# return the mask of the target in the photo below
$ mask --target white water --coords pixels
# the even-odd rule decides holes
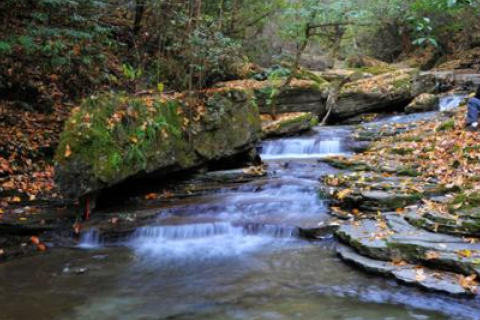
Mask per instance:
[[[464,94],[451,94],[440,98],[439,105],[439,110],[442,111],[447,111],[452,110],[459,107],[460,105],[468,95]]]
[[[243,226],[225,222],[216,222],[212,223],[170,226],[152,226],[139,228],[131,237],[129,244],[136,252],[143,256],[152,256],[167,260],[175,260],[204,259],[230,257],[261,250],[263,248],[285,241],[290,241],[297,231],[293,228],[270,225],[249,225]]]
[[[283,139],[265,142],[262,147],[261,157],[265,160],[286,159],[297,159],[318,158],[322,158],[330,156],[343,154],[342,142],[340,139],[322,140],[317,137],[312,138],[296,139]]]
[[[102,245],[102,241],[100,237],[100,234],[98,230],[94,228],[93,228],[81,233],[80,242],[78,246],[78,247],[84,249],[96,249],[101,247]]]

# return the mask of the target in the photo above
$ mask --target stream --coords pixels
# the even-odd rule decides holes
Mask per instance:
[[[139,228],[125,241],[113,244],[103,243],[94,232],[85,234],[79,247],[74,249],[57,249],[47,254],[17,260],[0,266],[0,319],[109,319],[187,319],[290,320],[294,319],[319,320],[349,319],[353,320],[398,319],[480,319],[478,302],[427,292],[401,285],[391,280],[369,275],[343,263],[334,253],[335,240],[308,241],[299,237],[298,227],[306,228],[316,226],[328,220],[328,201],[319,198],[319,177],[336,171],[321,161],[324,156],[335,154],[349,154],[353,143],[349,138],[352,127],[315,127],[315,130],[301,136],[266,141],[260,146],[262,158],[267,164],[268,175],[234,188],[221,188],[213,193],[179,202],[173,206],[158,209],[157,219],[150,225]]]

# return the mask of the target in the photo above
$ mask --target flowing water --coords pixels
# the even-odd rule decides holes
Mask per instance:
[[[183,200],[168,208],[159,208],[157,219],[149,225],[140,228],[121,243],[111,244],[103,242],[95,230],[84,233],[78,249],[59,249],[45,255],[23,259],[0,265],[0,319],[126,319],[151,319],[266,320],[403,319],[480,319],[479,304],[475,301],[463,300],[420,291],[383,278],[368,275],[341,262],[334,253],[335,241],[310,242],[299,238],[299,228],[313,227],[326,222],[328,203],[318,195],[319,177],[335,171],[320,161],[326,154],[349,154],[349,127],[317,128],[306,136],[267,141],[260,146],[263,159],[268,163],[268,177],[246,183],[236,188],[221,188],[212,194]]]
[[[453,109],[458,108],[461,103],[469,96],[466,94],[454,93],[456,94],[449,94],[444,96],[440,98],[439,105],[439,111],[449,111]]]

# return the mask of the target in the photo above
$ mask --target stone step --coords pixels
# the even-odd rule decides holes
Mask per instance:
[[[343,245],[338,245],[336,250],[338,254],[343,260],[353,264],[371,273],[392,277],[403,283],[415,285],[427,290],[441,292],[453,295],[458,295],[467,296],[476,295],[476,288],[474,284],[469,287],[469,280],[461,275],[447,272],[441,272],[434,270],[405,263],[401,263],[397,264],[390,262],[375,260],[361,255],[351,248]],[[463,287],[461,280],[463,278]]]
[[[340,227],[336,234],[339,239],[353,248],[360,254],[372,259],[383,261],[404,261],[415,264],[422,264],[440,270],[453,272],[467,276],[475,275],[480,276],[480,243],[471,243],[460,237],[432,232],[417,228],[408,223],[402,215],[394,213],[384,214],[384,220],[367,220],[355,221]]]

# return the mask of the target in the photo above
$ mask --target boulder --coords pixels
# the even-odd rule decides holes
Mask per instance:
[[[309,130],[313,127],[318,124],[318,120],[317,116],[312,113],[300,113],[283,114],[278,117],[274,120],[271,116],[266,115],[262,115],[262,131],[263,137],[269,138],[267,137],[289,136],[297,134]]]
[[[423,112],[432,111],[438,109],[439,101],[439,97],[433,94],[423,93],[425,94],[421,94],[414,99],[404,110],[408,113]]]
[[[172,172],[193,168],[213,160],[227,158],[252,149],[260,136],[261,130],[260,116],[251,91],[238,88],[222,88],[200,92],[196,100],[188,99],[188,108],[185,95],[132,97],[119,94],[107,94],[85,100],[80,108],[75,110],[65,125],[56,154],[56,181],[60,190],[67,199],[76,199],[89,194],[93,194],[123,182],[152,176],[161,177]]]
[[[348,83],[340,90],[338,99],[332,110],[332,119],[339,120],[351,117],[361,113],[377,111],[387,112],[390,111],[395,111],[404,107],[413,99],[412,88],[413,78],[419,72],[415,69],[404,69]]]
[[[276,114],[302,112],[310,112],[320,116],[326,114],[326,106],[327,90],[329,86],[328,82],[309,72],[307,75],[303,74],[307,79],[294,79],[285,91],[281,92],[279,91],[285,80],[272,80],[258,81],[254,80],[234,81],[222,83],[218,85],[230,88],[243,88],[247,87],[253,89],[255,94],[255,100],[261,114],[271,114],[274,110]]]

